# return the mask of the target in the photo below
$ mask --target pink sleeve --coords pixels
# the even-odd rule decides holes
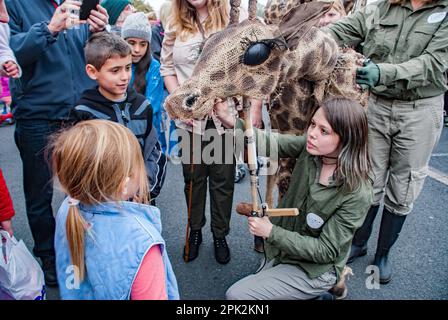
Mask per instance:
[[[164,266],[164,265],[159,245],[154,245],[147,253],[143,259],[139,270],[131,288],[131,300],[167,300],[167,295]]]

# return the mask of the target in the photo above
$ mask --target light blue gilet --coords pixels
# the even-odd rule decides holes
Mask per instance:
[[[84,281],[77,285],[74,275],[74,269],[71,262],[70,253],[66,235],[66,222],[69,206],[66,198],[58,211],[56,219],[55,245],[56,257],[56,264],[60,295],[62,299],[82,300],[90,299],[99,300],[123,300],[130,299],[131,288],[144,257],[153,245],[159,245],[161,250],[165,269],[167,294],[170,301],[179,299],[177,281],[167,254],[164,241],[161,235],[161,229],[160,211],[157,207],[124,201],[115,203],[109,202],[91,206],[79,205],[80,212],[86,221],[91,227],[85,234],[85,255],[86,275]]]

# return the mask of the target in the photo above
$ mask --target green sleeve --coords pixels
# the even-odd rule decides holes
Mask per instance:
[[[352,240],[354,233],[362,224],[368,209],[371,203],[371,197],[366,193],[362,196],[355,196],[345,202],[341,208],[331,216],[324,226],[321,233],[318,238],[308,236],[304,236],[294,231],[290,231],[278,226],[274,225],[270,234],[266,241],[276,247],[290,256],[297,257],[297,260],[304,260],[322,264],[332,263],[340,255],[342,248],[347,247]]]
[[[367,33],[366,20],[366,15],[364,11],[358,11],[348,16],[329,26],[321,29],[324,31],[331,34],[338,44],[340,46],[346,45],[344,46],[354,47],[358,46],[362,42],[363,42]]]
[[[254,128],[254,134],[257,144],[257,155],[273,158],[297,158],[305,149],[306,141],[306,137],[287,134],[280,134]],[[244,134],[244,121],[238,118],[235,128],[237,137],[242,137]]]
[[[423,87],[433,83],[441,83],[443,74],[448,68],[448,48],[447,44],[448,34],[448,19],[440,27],[433,37],[423,54],[400,64],[378,63],[380,74],[379,85],[392,86],[405,90],[408,90],[419,87]]]

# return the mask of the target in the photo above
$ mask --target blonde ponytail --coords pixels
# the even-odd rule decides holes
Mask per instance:
[[[84,234],[87,229],[86,223],[79,211],[78,206],[70,205],[69,208],[66,223],[66,232],[68,243],[70,250],[70,254],[72,263],[77,269],[78,281],[81,282],[84,280],[85,274],[84,247]]]

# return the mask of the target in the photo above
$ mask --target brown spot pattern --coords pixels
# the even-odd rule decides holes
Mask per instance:
[[[247,76],[243,79],[242,83],[243,87],[243,90],[248,91],[252,89],[255,85],[256,84],[254,80],[251,76]]]
[[[210,80],[213,81],[220,81],[224,80],[225,74],[225,72],[221,70],[220,70],[216,72],[215,72],[210,75]]]
[[[281,62],[280,57],[277,56],[272,59],[272,60],[268,62],[266,66],[268,70],[272,72],[277,70]]]
[[[209,87],[204,87],[203,89],[202,87],[201,94],[204,96],[208,96],[212,91],[213,90]]]
[[[306,127],[306,121],[297,117],[294,117],[292,121],[293,127],[298,130],[304,131]]]
[[[275,86],[275,80],[274,76],[271,75],[263,85],[262,84],[261,90],[262,94],[266,94],[264,95],[270,94],[273,89]]]
[[[288,122],[289,120],[290,112],[287,110],[285,110],[277,115],[277,121],[279,128],[280,131],[286,131],[290,130],[290,126]]]

